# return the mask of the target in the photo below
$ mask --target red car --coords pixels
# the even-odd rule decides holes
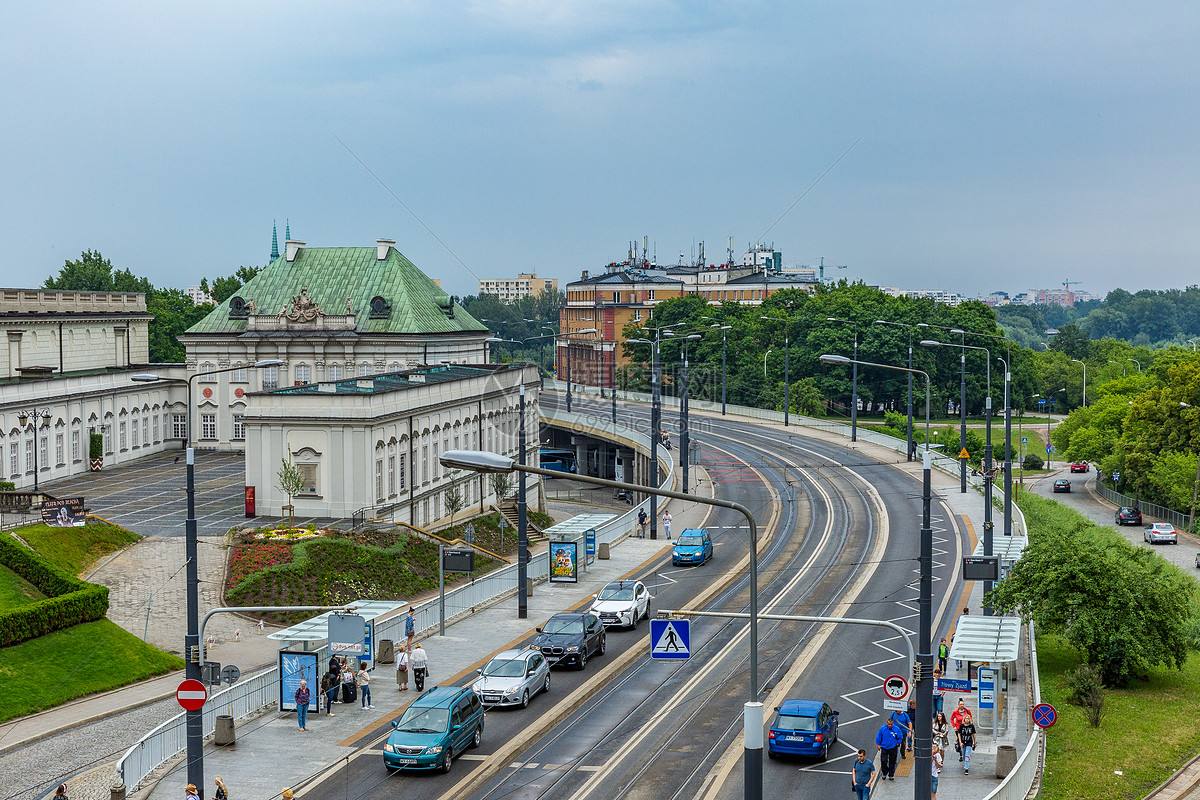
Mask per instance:
[[[1084,461],[1072,462],[1070,465],[1070,473],[1088,473],[1090,468],[1088,462]]]

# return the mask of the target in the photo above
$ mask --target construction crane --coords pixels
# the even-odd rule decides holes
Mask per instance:
[[[1062,284],[1066,292],[1071,293],[1071,285],[1082,285],[1082,282],[1069,279],[1067,279],[1062,282]]]

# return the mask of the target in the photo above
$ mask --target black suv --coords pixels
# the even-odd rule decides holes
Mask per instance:
[[[1134,525],[1141,526],[1143,523],[1141,511],[1131,507],[1120,507],[1115,514],[1115,524],[1119,526],[1128,525]]]
[[[540,650],[550,665],[558,663],[573,663],[580,669],[584,669],[590,655],[603,655],[606,648],[605,628],[596,614],[585,613],[565,613],[554,615],[541,627],[537,628],[538,634],[531,646]]]

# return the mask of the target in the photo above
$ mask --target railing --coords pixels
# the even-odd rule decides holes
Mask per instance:
[[[1136,507],[1146,515],[1158,518],[1169,522],[1177,528],[1183,530],[1190,530],[1191,519],[1189,514],[1172,509],[1168,507],[1142,500],[1132,496],[1126,495],[1108,487],[1098,478],[1096,482],[1097,492],[1106,499],[1118,506]]]
[[[155,728],[127,750],[116,765],[118,781],[132,794],[153,770],[186,749],[186,716],[181,712]],[[276,703],[278,698],[278,666],[269,668],[214,694],[204,706],[203,735],[208,737],[214,730],[217,715],[230,715],[236,720],[248,717]],[[473,613],[517,591],[517,565],[513,564],[496,570],[468,583],[447,591],[445,595],[445,613],[447,621]],[[612,426],[598,425],[580,415],[553,412],[542,416],[551,424],[557,423],[584,429],[601,438],[606,435],[633,445],[635,449],[649,453],[650,441],[646,435]],[[612,544],[632,531],[639,510],[648,504],[648,500],[597,528],[597,542]],[[437,629],[440,620],[439,601],[435,598],[416,607],[414,613],[418,635]],[[399,641],[404,638],[404,617],[398,614],[392,618],[376,621],[375,639]],[[548,552],[533,556],[528,566],[528,573],[534,582],[543,582],[549,574]],[[661,488],[671,488],[674,476],[670,450],[660,454],[660,465],[666,472]],[[582,556],[584,540],[582,534],[576,539]]]

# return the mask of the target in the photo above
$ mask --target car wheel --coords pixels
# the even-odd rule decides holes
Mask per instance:
[[[523,709],[528,708],[530,697],[527,688],[522,695],[521,702],[521,706]]]
[[[823,762],[828,760],[829,750],[829,744],[825,742],[819,755],[819,760]]]
[[[600,655],[604,655],[606,651],[606,636],[602,635],[600,638],[598,653]]]
[[[767,752],[768,758],[772,760],[776,760],[777,756],[777,754],[773,751],[768,748]]]
[[[482,724],[476,727],[470,746],[472,750],[479,747],[482,741],[482,735],[483,727]],[[526,693],[525,701],[527,705],[527,691]]]
[[[543,684],[542,691],[544,693],[548,693],[550,690],[550,675],[547,673]]]
[[[582,670],[586,669],[587,659],[587,651],[586,644],[579,654],[578,659],[578,668]]]
[[[453,752],[452,747],[448,745],[444,754],[443,762],[441,770],[443,774],[448,774],[451,770],[453,762]]]

